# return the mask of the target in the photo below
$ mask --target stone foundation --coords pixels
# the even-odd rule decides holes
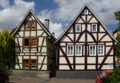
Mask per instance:
[[[12,76],[16,76],[29,77],[34,77],[45,78],[49,78],[49,71],[35,71],[31,70],[33,71],[27,70],[13,70],[12,74],[14,75]]]
[[[96,76],[102,71],[56,71],[56,78],[60,78],[69,79],[96,79]]]

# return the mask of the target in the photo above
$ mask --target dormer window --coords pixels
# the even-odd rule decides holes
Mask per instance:
[[[27,21],[25,23],[25,30],[29,30],[30,28],[30,23],[31,22]]]
[[[97,32],[97,24],[92,24],[92,32]]]
[[[84,11],[85,16],[86,15],[88,14],[88,10],[86,8]]]
[[[75,32],[81,32],[81,24],[76,24],[75,27]]]

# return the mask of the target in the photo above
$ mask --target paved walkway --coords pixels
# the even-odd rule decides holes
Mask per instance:
[[[95,83],[95,80],[91,80],[79,79],[58,79],[54,78],[50,79],[36,78],[26,77],[21,77],[9,76],[9,80],[10,78],[9,83]]]

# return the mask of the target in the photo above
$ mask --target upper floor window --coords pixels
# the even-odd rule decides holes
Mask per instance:
[[[104,55],[104,45],[98,45],[98,55]]]
[[[96,56],[96,45],[90,45],[89,48],[89,55],[92,56]]]
[[[23,47],[27,46],[36,47],[37,45],[37,38],[24,38],[23,45]]]
[[[29,41],[30,43],[29,38],[25,38],[24,41],[24,46],[29,46],[30,44],[29,45]]]
[[[75,24],[75,32],[81,32],[81,24]]]
[[[82,46],[80,45],[76,45],[75,48],[75,55],[77,56],[81,56],[82,54]]]
[[[26,21],[25,24],[25,30],[28,30],[33,29],[31,30],[36,29],[36,21]],[[30,29],[30,27],[31,27],[31,28]]]
[[[29,30],[30,28],[30,23],[31,22],[27,21],[25,23],[25,30]]]
[[[31,38],[31,45],[32,47],[36,47],[37,45],[37,38]]]
[[[31,29],[36,29],[36,21],[32,21],[31,24]]]
[[[69,45],[68,47],[67,45],[67,55],[74,55],[74,46],[73,45]]]
[[[92,32],[97,32],[97,24],[92,24]]]
[[[88,14],[88,10],[86,8],[84,11],[85,16],[86,15]]]

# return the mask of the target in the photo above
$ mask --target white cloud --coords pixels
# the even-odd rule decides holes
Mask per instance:
[[[4,8],[10,7],[9,2],[9,0],[0,0],[0,6]]]
[[[26,2],[22,0],[14,0],[14,5],[10,6],[6,8],[6,7],[3,6],[7,5],[6,4],[9,5],[9,1],[8,3],[4,4],[1,5],[4,7],[2,10],[0,10],[0,17],[1,15],[0,20],[0,31],[3,31],[1,30],[5,28],[9,30],[10,30],[16,27],[17,25],[18,27],[18,25],[22,19],[25,14],[26,14],[29,9],[33,9],[34,10],[35,3],[33,1],[31,2]],[[6,2],[9,0],[5,0]]]
[[[52,18],[53,16],[55,20],[61,21],[63,22],[72,21],[73,19],[81,9],[85,3],[87,3],[97,15],[103,22],[103,23],[107,25],[108,24],[117,24],[118,21],[115,20],[114,12],[118,11],[120,7],[119,2],[120,4],[120,0],[54,0],[54,2],[58,4],[59,7],[55,9],[46,12],[49,12],[48,14],[46,13],[46,15],[51,15]]]
[[[103,22],[103,23],[107,25],[108,24],[116,24],[119,22],[115,20],[114,12],[118,11],[120,7],[119,2],[120,4],[120,0],[54,0],[55,3],[58,4],[58,7],[51,10],[45,9],[44,9],[41,11],[36,10],[36,11],[40,12],[37,16],[44,24],[44,19],[50,19],[50,33],[55,32],[56,37],[58,38],[62,33],[63,32],[62,28],[63,26],[62,27],[63,23],[66,28],[69,24],[74,18],[81,9],[85,3],[87,3],[97,15]],[[27,2],[23,0],[14,0],[14,4],[12,5],[10,5],[9,0],[0,0],[0,5],[3,9],[0,10],[0,17],[1,15],[0,22],[0,31],[4,28],[5,28],[11,31],[11,29],[15,28],[20,22],[23,18],[29,9],[35,10],[35,2],[31,1],[32,2]]]

